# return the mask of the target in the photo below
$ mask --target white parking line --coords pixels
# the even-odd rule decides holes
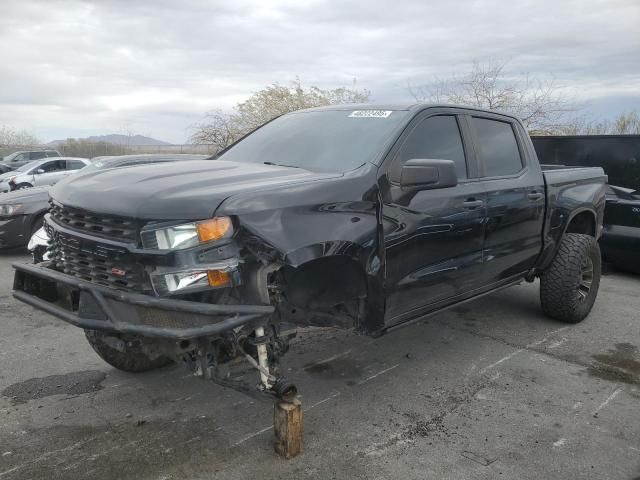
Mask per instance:
[[[541,339],[526,345],[526,346],[515,351],[509,354],[495,362],[480,370],[479,374],[483,374],[501,364],[506,361],[527,350],[531,348],[539,345],[547,341],[551,337],[556,334],[569,328],[569,326],[565,326],[555,330],[547,334]]]
[[[381,375],[386,373],[394,369],[400,365],[401,364],[396,364],[375,374],[357,383],[357,385],[361,385],[367,382],[376,378]]]
[[[623,390],[623,387],[617,387],[607,398],[593,413],[593,417],[597,416],[600,411],[612,400]]]

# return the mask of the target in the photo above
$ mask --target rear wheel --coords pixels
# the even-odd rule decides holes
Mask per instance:
[[[114,334],[108,335],[102,332],[91,330],[85,330],[85,334],[89,343],[96,353],[106,362],[117,369],[128,372],[137,373],[145,372],[160,368],[173,362],[171,359],[161,356],[154,358],[150,358],[144,351],[142,347],[143,339],[137,338],[121,338]]]
[[[589,235],[568,233],[564,236],[561,242],[560,247],[549,269],[541,276],[540,291],[541,305],[545,314],[554,319],[570,323],[577,323],[583,320],[590,312],[596,299],[600,281],[601,271],[601,255],[597,241]]]

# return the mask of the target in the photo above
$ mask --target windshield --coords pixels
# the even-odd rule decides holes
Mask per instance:
[[[37,161],[32,161],[25,164],[15,170],[17,172],[27,172],[32,168],[39,164],[41,160],[35,160]]]
[[[3,161],[9,162],[13,160],[15,158],[23,152],[16,152],[4,157]]]
[[[278,118],[255,131],[240,141],[219,157],[222,160],[241,162],[275,164],[302,168],[313,171],[330,172],[343,172],[355,169],[366,162],[375,162],[382,153],[385,146],[404,119],[408,115],[408,111],[358,110],[329,110],[291,113]]]

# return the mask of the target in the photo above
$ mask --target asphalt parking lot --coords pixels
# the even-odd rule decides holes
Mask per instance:
[[[124,374],[103,363],[91,350],[81,331],[15,301],[10,295],[13,261],[29,261],[23,253],[0,254],[0,479],[171,479],[244,478],[395,479],[567,479],[572,478],[631,479],[640,477],[640,277],[610,272],[603,279],[598,300],[588,320],[572,327],[546,319],[539,309],[537,284],[525,284],[467,304],[375,340],[340,331],[315,329],[301,332],[284,362],[302,392],[305,411],[305,454],[290,461],[281,460],[272,450],[271,406],[190,376],[178,366],[142,375]]]

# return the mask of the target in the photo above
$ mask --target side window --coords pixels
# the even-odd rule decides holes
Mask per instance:
[[[65,161],[50,161],[43,164],[38,168],[43,169],[45,173],[48,173],[63,170],[66,168]]]
[[[45,152],[31,152],[30,155],[31,160],[35,160],[45,158],[46,156]]]
[[[462,139],[456,118],[452,115],[440,115],[427,118],[414,128],[405,140],[397,154],[390,172],[391,181],[398,182],[403,164],[410,159],[440,159],[451,160],[455,162],[458,179],[467,179],[467,169]]]
[[[47,157],[59,157],[58,153],[53,151],[48,151],[46,154]]]
[[[28,154],[22,153],[12,159],[12,162],[18,162],[28,160]]]
[[[66,162],[67,166],[66,170],[77,170],[82,168],[86,165],[81,161],[77,160],[67,160]]]
[[[523,165],[518,146],[512,125],[506,122],[483,118],[476,117],[472,117],[471,122],[474,130],[475,144],[479,161],[484,167],[484,176],[491,177],[509,175],[515,174],[522,170]]]

